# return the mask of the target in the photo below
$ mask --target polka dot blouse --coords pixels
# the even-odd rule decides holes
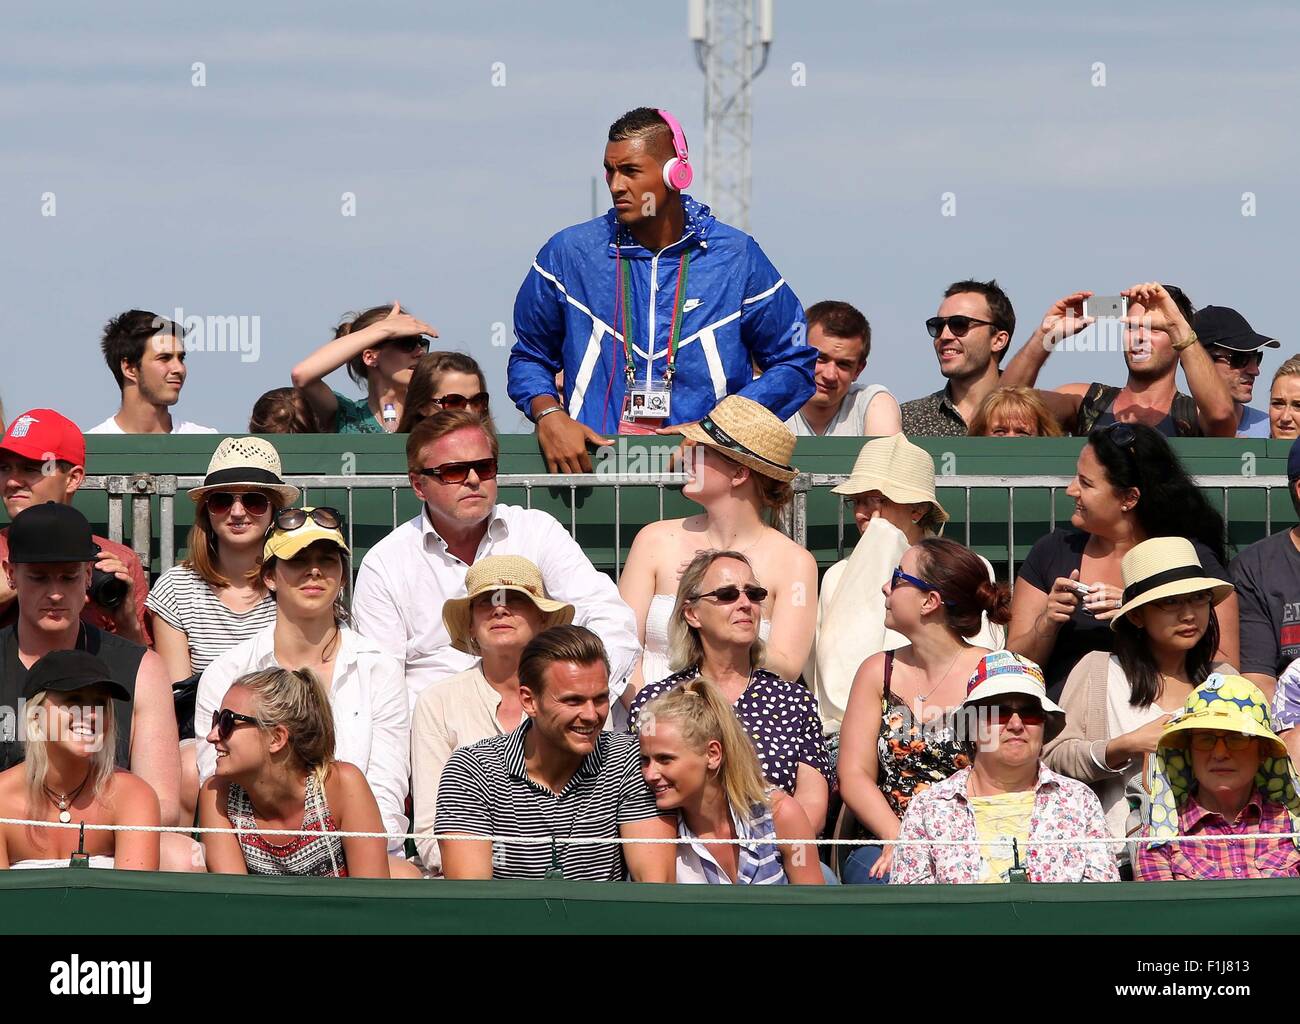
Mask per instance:
[[[755,670],[747,687],[733,707],[739,721],[754,742],[761,767],[767,780],[790,795],[794,792],[798,765],[803,762],[814,768],[830,781],[830,765],[815,700],[807,689],[764,670]],[[647,703],[698,676],[698,669],[690,668],[644,687],[634,700],[629,713],[629,731],[635,732],[640,711]]]

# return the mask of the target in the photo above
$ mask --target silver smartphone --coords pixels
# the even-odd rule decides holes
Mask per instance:
[[[1115,296],[1093,296],[1085,299],[1083,303],[1083,316],[1101,319],[1122,319],[1126,316],[1128,303],[1127,297],[1120,295]]]
[[[1077,595],[1084,599],[1092,593],[1092,587],[1079,581],[1072,581],[1070,585]]]

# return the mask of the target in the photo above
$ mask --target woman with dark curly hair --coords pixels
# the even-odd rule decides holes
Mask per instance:
[[[1121,559],[1133,547],[1153,537],[1181,536],[1191,541],[1208,577],[1229,581],[1224,521],[1203,496],[1161,433],[1145,425],[1118,423],[1092,431],[1078,459],[1075,477],[1065,492],[1076,501],[1070,524],[1037,541],[1022,567],[1014,590],[1008,648],[1043,665],[1051,698],[1059,698],[1070,670],[1089,651],[1113,651],[1114,634],[1109,625],[1125,601]],[[1216,660],[1238,664],[1238,600],[1233,593],[1216,608],[1220,632]]]

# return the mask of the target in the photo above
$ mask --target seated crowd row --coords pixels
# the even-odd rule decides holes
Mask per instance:
[[[76,829],[13,823],[174,825],[176,832],[88,831],[83,842],[93,862],[132,868],[283,874],[716,882],[973,882],[1246,877],[1298,873],[1300,850],[1284,834],[1300,810],[1287,753],[1300,715],[1300,645],[1286,619],[1300,588],[1300,527],[1265,539],[1229,561],[1223,524],[1157,430],[1126,422],[1093,430],[1078,459],[1071,524],[1040,539],[1019,571],[1013,598],[982,557],[946,538],[931,456],[898,433],[866,442],[839,493],[852,502],[859,542],[820,582],[813,557],[768,522],[790,501],[795,434],[762,405],[735,395],[683,430],[694,515],[641,528],[616,587],[548,513],[497,503],[497,435],[471,409],[440,411],[418,423],[407,438],[407,468],[422,510],[368,550],[347,605],[352,555],[340,512],[302,504],[265,437],[222,440],[199,487],[187,557],[150,587],[133,552],[93,533],[71,501],[86,471],[85,443],[76,427],[51,409],[23,413],[0,440],[0,483],[11,524],[0,536],[6,588],[0,595],[0,707],[18,710],[0,744],[0,866],[63,864],[81,841]],[[884,840],[823,864],[815,841],[826,835]],[[1300,507],[1300,444],[1288,464],[1293,501]],[[189,838],[192,824],[233,830]],[[1178,843],[1182,835],[1228,837],[1212,843]],[[674,844],[570,841],[681,839]]]

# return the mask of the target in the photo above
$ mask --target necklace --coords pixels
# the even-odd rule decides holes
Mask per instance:
[[[84,788],[89,779],[92,770],[88,768],[87,772],[81,784],[69,795],[57,795],[47,786],[42,783],[42,788],[51,801],[57,805],[59,812],[58,818],[61,823],[69,823],[72,817],[69,807]]]
[[[962,651],[963,650],[959,649],[938,682],[924,695],[917,698],[919,704],[923,705],[937,690],[946,680]]]

